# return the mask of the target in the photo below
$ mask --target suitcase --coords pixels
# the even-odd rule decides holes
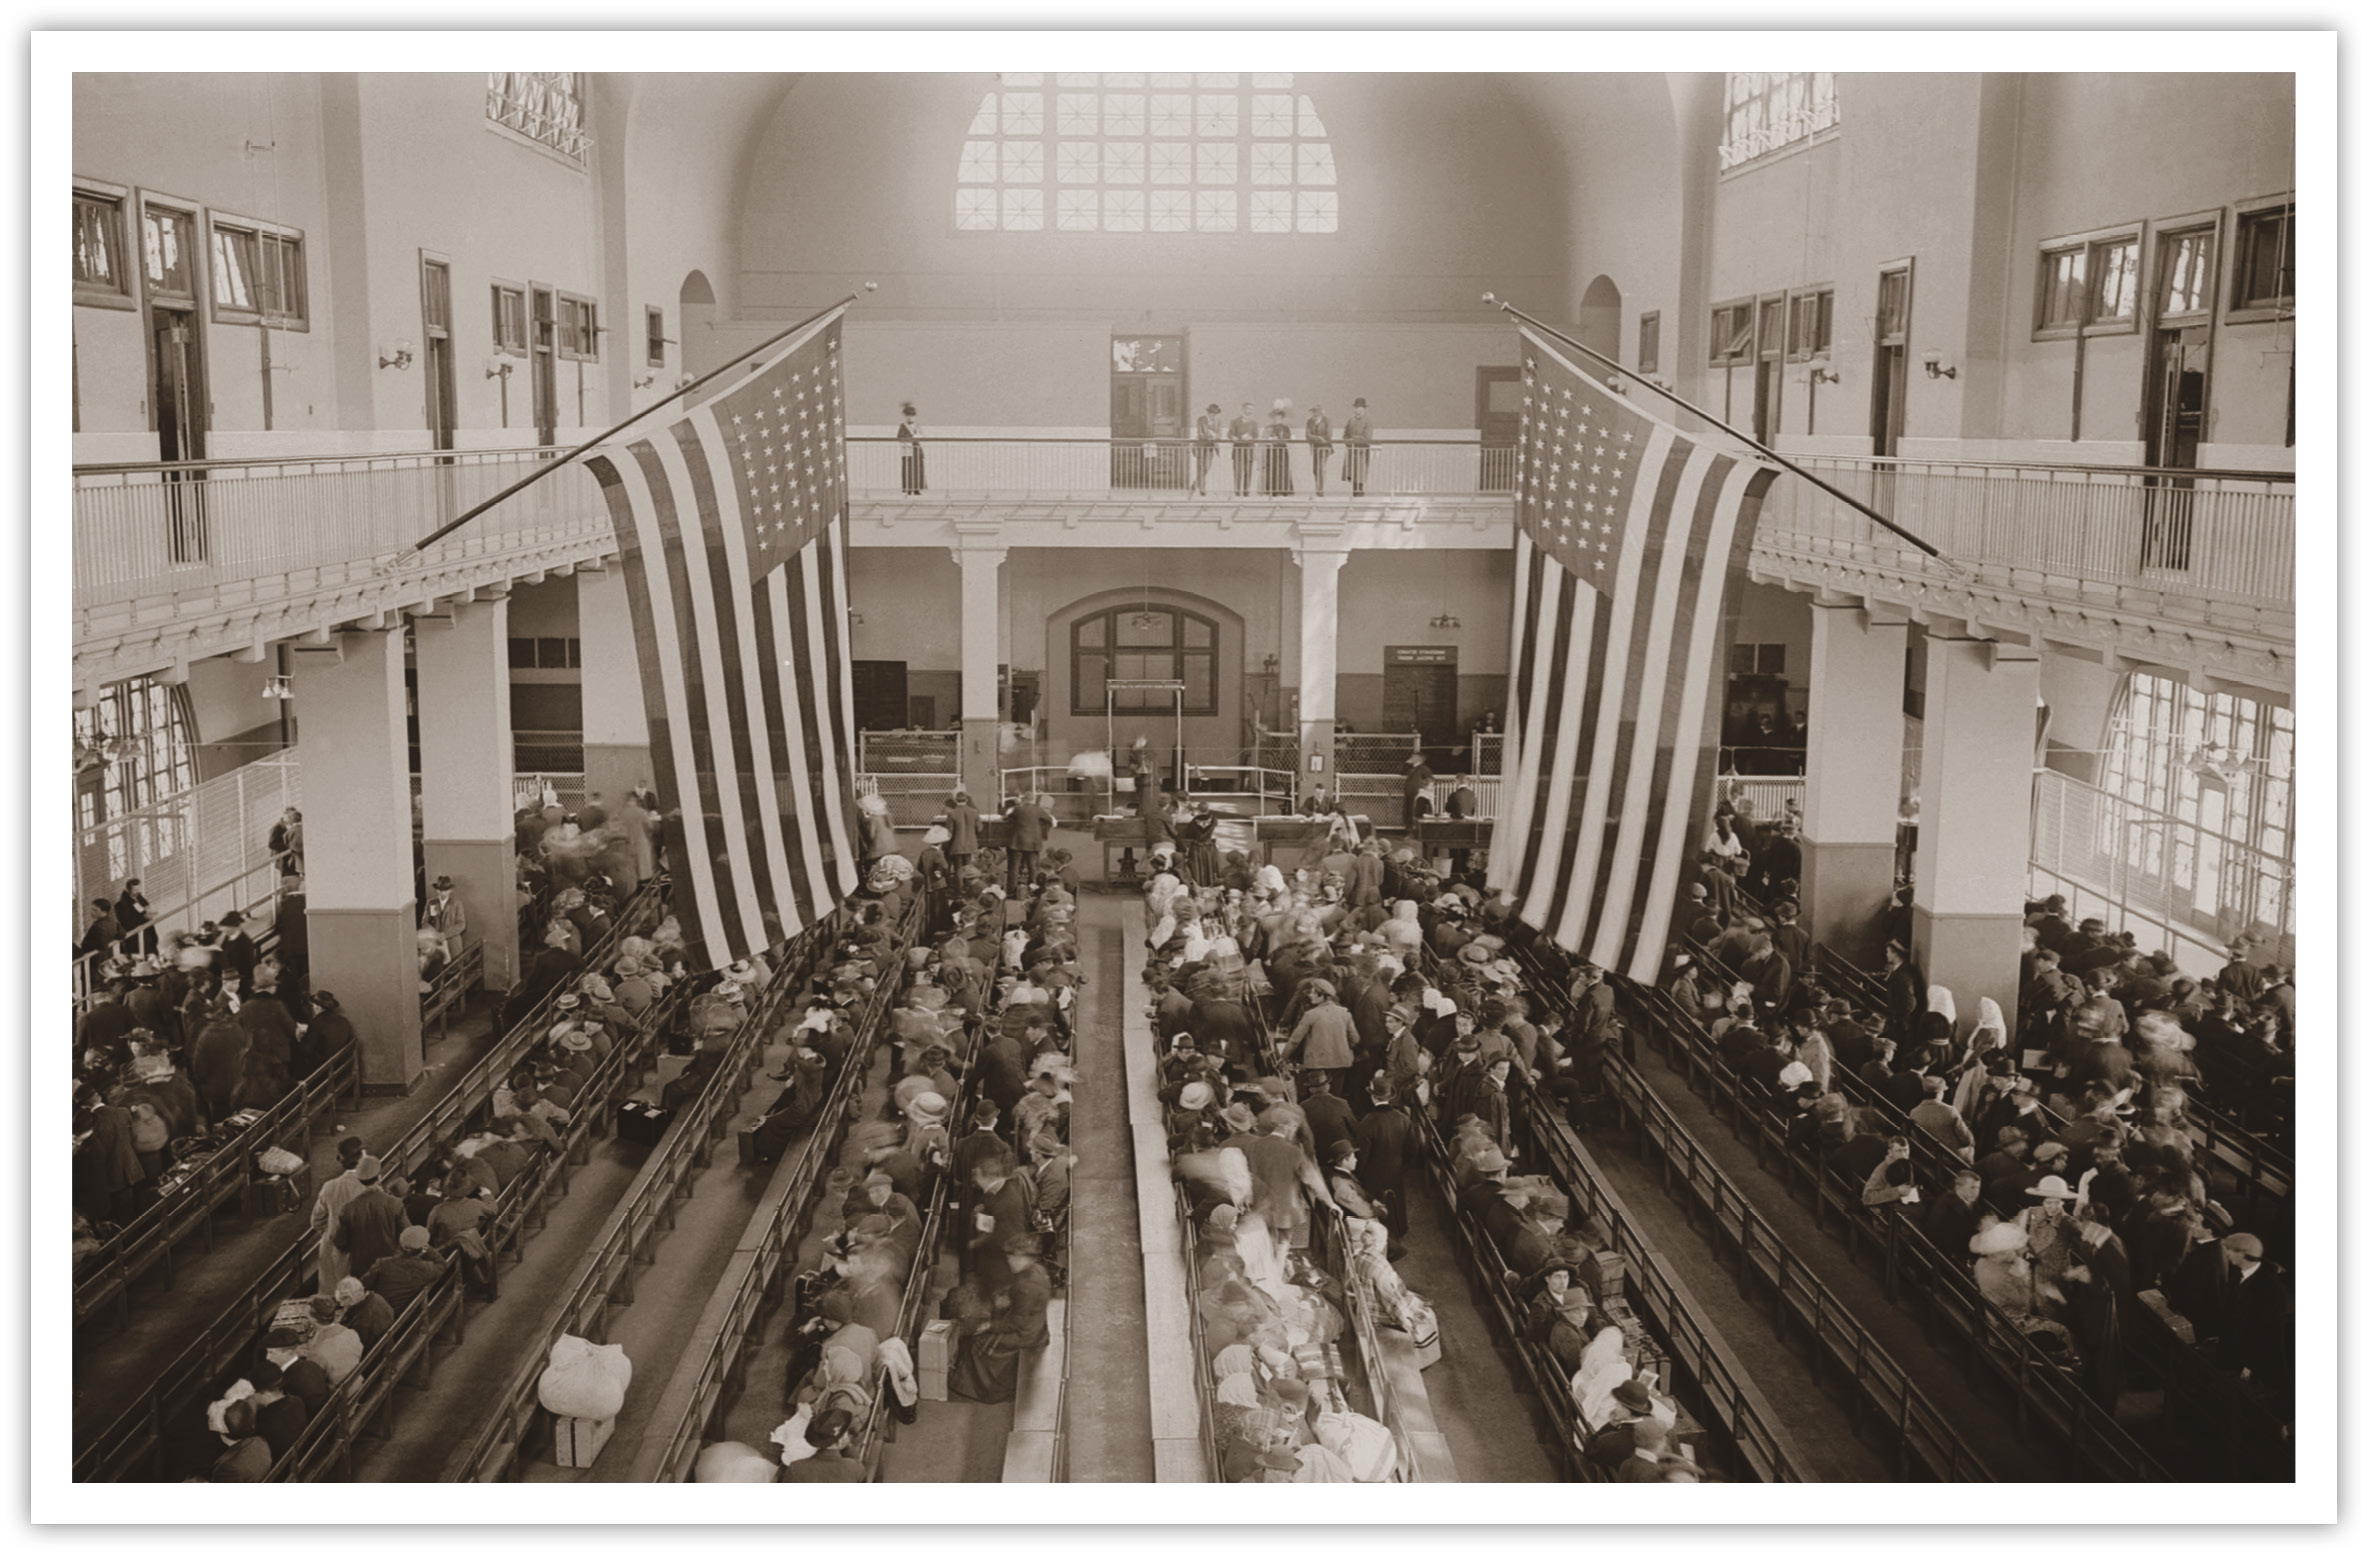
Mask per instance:
[[[589,1468],[615,1431],[616,1420],[612,1418],[596,1421],[556,1415],[554,1435],[554,1464],[564,1468]]]
[[[772,1113],[745,1126],[738,1134],[741,1164],[751,1168],[770,1166],[781,1158],[796,1131],[796,1121],[788,1114]]]
[[[653,1147],[660,1142],[672,1117],[671,1110],[659,1105],[629,1099],[619,1106],[616,1125],[617,1138],[628,1143]]]

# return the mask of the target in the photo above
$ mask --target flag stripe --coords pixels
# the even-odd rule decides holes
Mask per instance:
[[[1588,775],[1575,860],[1557,889],[1556,942],[1575,946],[1584,934],[1583,916],[1589,908],[1603,860],[1604,830],[1616,782],[1616,766],[1635,691],[1635,666],[1640,635],[1649,632],[1648,588],[1658,563],[1656,540],[1666,524],[1675,476],[1685,463],[1685,449],[1671,451],[1672,435],[1664,427],[1651,434],[1639,463],[1639,482],[1630,499],[1615,581],[1612,623],[1605,646],[1608,658],[1589,698],[1584,745],[1578,757]]]
[[[1648,765],[1658,723],[1658,706],[1668,670],[1668,624],[1673,612],[1673,589],[1681,581],[1683,548],[1699,507],[1709,458],[1664,428],[1654,433],[1646,460],[1648,487],[1640,486],[1635,496],[1639,507],[1649,500],[1650,524],[1644,539],[1642,565],[1634,582],[1635,612],[1617,715],[1617,735],[1600,812],[1589,811],[1602,837],[1587,884],[1583,918],[1569,925],[1573,938],[1594,925],[1594,950],[1603,951],[1605,929],[1624,935],[1625,913],[1614,927],[1603,910],[1613,881],[1619,872],[1621,850],[1633,847],[1636,828],[1627,824],[1628,797],[1648,785],[1633,773],[1639,754]],[[1615,943],[1606,962],[1593,955],[1600,965],[1616,964]]]
[[[1497,875],[1496,855],[1502,855],[1501,887],[1517,896],[1525,892],[1530,857],[1528,847],[1545,718],[1543,652],[1558,620],[1558,593],[1551,583],[1556,564],[1523,533],[1518,537],[1529,567],[1521,610],[1525,625],[1514,667],[1518,708],[1506,750],[1506,795],[1501,801],[1491,854],[1491,878]]]
[[[829,710],[821,693],[821,677],[810,574],[818,559],[818,548],[809,546],[782,569],[784,594],[800,693],[797,711],[803,758],[797,764],[803,792],[823,869],[820,879],[826,891],[835,896],[844,840],[833,827],[827,797],[832,790],[827,750],[822,737]]]
[[[689,691],[676,618],[670,566],[651,517],[653,502],[638,460],[602,457],[589,462],[609,472],[603,483],[612,492],[612,514],[626,566],[629,599],[641,643],[645,692],[652,725],[652,748],[666,810],[664,831],[670,868],[688,878],[696,922],[683,921],[686,953],[703,954],[708,925],[720,924],[720,904],[709,850],[691,846],[691,837],[705,838],[705,822],[699,799]]]
[[[844,788],[840,775],[837,732],[847,727],[840,720],[835,694],[836,670],[831,651],[836,636],[830,631],[821,577],[829,565],[822,545],[818,544],[800,558],[799,581],[803,585],[808,651],[815,673],[809,695],[816,705],[819,746],[816,774],[822,811],[827,817],[833,845],[833,876],[843,889],[851,889],[852,829],[857,819],[843,803]]]
[[[722,433],[710,409],[701,408],[674,428],[702,512],[712,510],[718,519],[711,531],[723,566],[715,580],[717,604],[734,673],[731,703],[736,715],[745,717],[739,731],[745,762],[741,769],[743,811],[753,810],[758,820],[747,836],[765,930],[755,949],[788,937],[804,926],[802,913],[793,925],[779,909],[796,898],[790,882],[772,750],[778,730],[769,714],[768,673],[773,667],[765,654],[758,623],[769,616],[768,603],[756,595],[747,547],[747,530]]]
[[[832,702],[832,728],[840,733],[836,770],[849,844],[839,861],[843,889],[850,891],[862,884],[855,871],[860,853],[860,816],[854,771],[855,751],[851,646],[844,563],[845,537],[843,523],[835,516],[825,527],[821,543],[825,564],[820,570],[826,608],[827,644]]]
[[[1588,830],[1579,822],[1590,790],[1600,786],[1591,780],[1608,658],[1619,638],[1614,635],[1617,607],[1590,588],[1582,587],[1580,613],[1588,622],[1587,649],[1582,662],[1584,674],[1571,676],[1557,770],[1568,774],[1556,797],[1561,807],[1548,810],[1552,834],[1547,851],[1553,872],[1539,882],[1541,928],[1550,933],[1564,910],[1569,882],[1580,861]]]
[[[791,895],[800,928],[814,924],[827,913],[836,894],[828,890],[804,778],[803,745],[794,690],[801,683],[795,672],[794,640],[789,625],[784,571],[777,567],[767,572],[759,585],[760,603],[756,616],[776,801],[782,825]]]
[[[1724,637],[1726,602],[1740,591],[1763,497],[1776,472],[1764,466],[1753,469],[1745,481],[1729,475],[1729,500],[1719,504],[1693,622],[1691,653],[1697,669],[1684,684],[1660,831],[1667,842],[1657,850],[1637,942],[1629,960],[1629,976],[1656,981],[1666,945],[1668,927],[1694,817],[1707,813],[1715,777],[1714,762],[1701,759],[1714,748],[1722,700],[1710,696],[1712,676],[1699,671],[1702,659],[1715,655]]]
[[[1516,801],[1517,757],[1521,742],[1525,649],[1524,639],[1530,622],[1530,583],[1533,547],[1527,536],[1516,532],[1514,554],[1513,610],[1509,640],[1512,675],[1508,688],[1505,724],[1498,773],[1498,815],[1500,819]],[[1510,862],[1501,850],[1489,849],[1487,883],[1491,891],[1510,889]],[[1406,821],[1410,830],[1417,822],[1410,812]]]
[[[1544,621],[1537,639],[1538,664],[1543,672],[1533,679],[1534,725],[1538,731],[1533,765],[1524,751],[1529,791],[1523,838],[1524,860],[1519,877],[1519,893],[1525,909],[1533,899],[1541,870],[1548,809],[1547,796],[1553,784],[1552,762],[1565,698],[1565,686],[1572,677],[1574,651],[1571,647],[1577,591],[1559,562],[1541,557],[1546,579]],[[1583,665],[1578,665],[1576,674],[1582,681]]]
[[[723,962],[739,958],[764,941],[761,920],[744,846],[745,828],[742,812],[731,688],[733,668],[723,652],[703,535],[684,528],[684,517],[705,511],[695,504],[679,449],[669,439],[637,441],[630,447],[649,481],[669,563],[674,567],[679,616],[684,623],[683,654],[699,670],[692,709],[694,741],[704,758],[699,774],[709,847],[717,860],[719,896],[727,907],[720,946],[710,945]]]

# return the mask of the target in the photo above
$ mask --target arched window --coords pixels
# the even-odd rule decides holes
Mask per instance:
[[[1105,688],[1107,681],[1182,681],[1185,715],[1212,716],[1217,713],[1218,630],[1215,622],[1206,616],[1172,605],[1148,603],[1117,606],[1080,617],[1072,624],[1072,715],[1101,717],[1105,709]],[[1112,708],[1119,713],[1167,713],[1173,709],[1171,692],[1119,690]]]
[[[1720,147],[1721,167],[1729,169],[1798,142],[1807,141],[1837,127],[1840,115],[1833,73],[1728,73],[1725,78],[1725,134]]]
[[[1202,73],[1006,73],[982,99],[963,147],[954,200],[956,228],[969,231],[1023,231],[1332,233],[1338,230],[1336,175],[1328,134],[1309,97],[1293,91],[1293,75]]]
[[[196,786],[193,727],[186,687],[142,676],[107,686],[93,706],[74,712],[76,779],[75,825],[87,863],[98,862],[91,850],[104,839],[104,876],[113,881],[139,867],[138,860],[176,852],[180,846],[177,815],[161,811],[140,821],[137,837],[108,823],[163,804]]]

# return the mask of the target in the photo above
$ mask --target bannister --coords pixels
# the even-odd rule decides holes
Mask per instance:
[[[2139,604],[2176,599],[2218,602],[2289,614],[2293,608],[2295,555],[2294,476],[2288,473],[1861,459],[1801,455],[1796,462],[1915,533],[1982,580],[2021,592],[2086,597],[2085,584],[2129,592]],[[1756,548],[1807,558],[1840,561],[1942,584],[1959,575],[1802,480],[1777,480],[1762,510]]]
[[[1275,473],[1270,457],[1274,443],[1257,445],[1245,480],[1237,481],[1231,444],[1216,445],[1201,480],[1198,446],[1190,439],[945,437],[924,438],[926,487],[921,497],[1011,495],[1100,500],[1191,500],[1200,486],[1209,499],[1297,502],[1316,498],[1311,451],[1296,434],[1287,446],[1288,482]],[[1389,438],[1371,443],[1363,488],[1366,500],[1398,496],[1511,494],[1516,454],[1514,447],[1486,447],[1468,438]],[[848,490],[861,498],[904,496],[904,445],[894,437],[851,437],[847,440]],[[1325,500],[1349,501],[1355,485],[1346,472],[1346,446],[1335,442],[1326,465]]]

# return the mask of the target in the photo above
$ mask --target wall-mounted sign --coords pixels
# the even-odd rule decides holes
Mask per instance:
[[[1385,646],[1385,665],[1457,665],[1458,648],[1453,645],[1421,645],[1417,646]]]

